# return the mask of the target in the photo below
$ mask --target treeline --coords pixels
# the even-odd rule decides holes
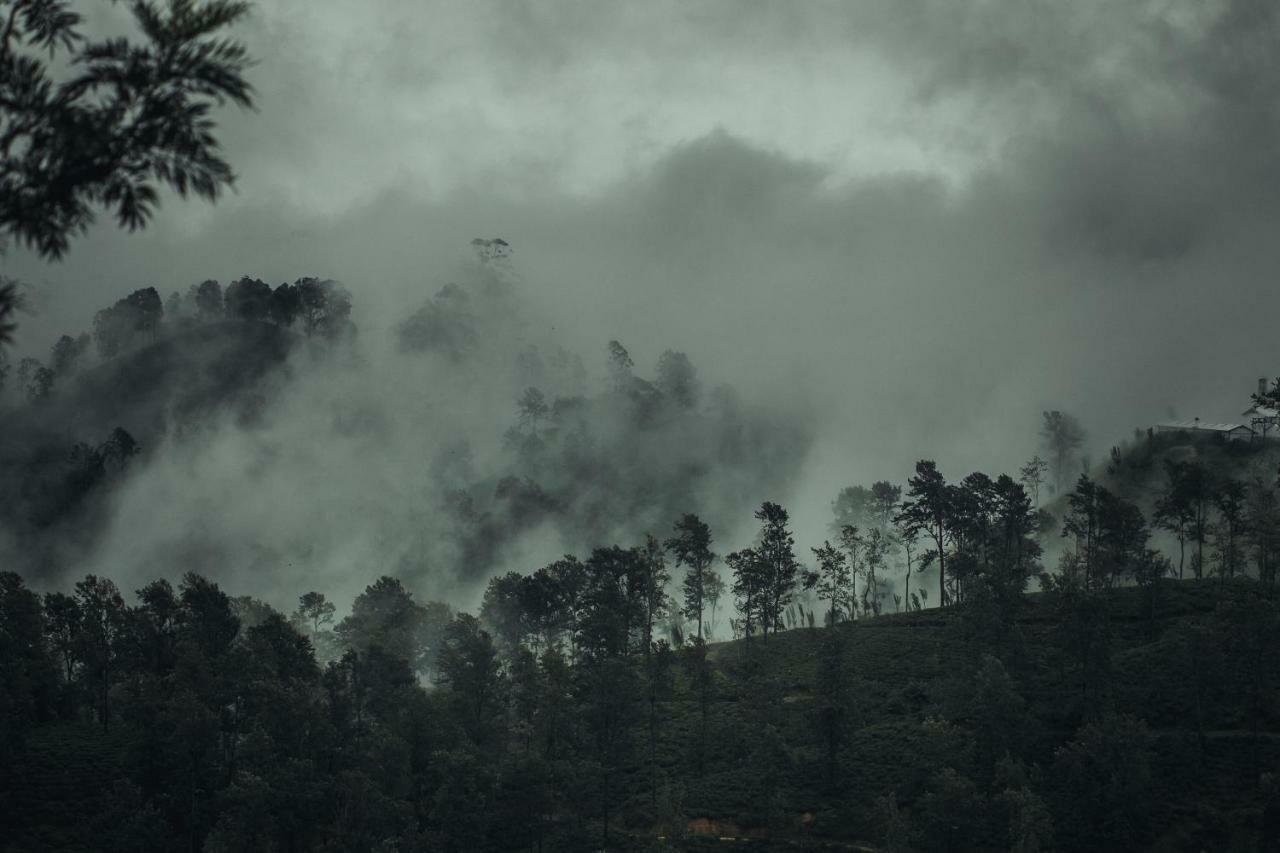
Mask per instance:
[[[50,738],[93,722],[115,756],[83,826],[97,850],[577,850],[640,847],[659,833],[676,840],[719,802],[742,824],[783,837],[806,833],[808,808],[824,814],[814,831],[858,841],[880,836],[889,850],[1130,849],[1152,838],[1161,766],[1210,754],[1209,730],[1226,724],[1252,733],[1256,767],[1241,796],[1264,804],[1260,820],[1280,821],[1280,799],[1265,800],[1265,735],[1276,723],[1266,710],[1277,686],[1264,655],[1280,635],[1275,604],[1255,595],[1215,613],[1207,624],[1159,641],[1175,651],[1141,666],[1176,675],[1143,714],[1186,728],[1184,751],[1167,757],[1133,712],[1121,659],[1127,631],[1114,586],[1126,577],[1155,586],[1142,567],[1161,564],[1144,545],[1140,514],[1084,477],[1071,497],[1066,529],[1073,543],[1041,609],[1051,628],[1040,640],[1024,626],[1026,580],[1039,569],[1038,516],[1019,482],[977,474],[951,485],[925,460],[902,491],[887,483],[845,490],[835,503],[837,539],[813,549],[813,569],[801,564],[784,507],[763,503],[753,544],[719,558],[710,528],[692,513],[634,547],[610,546],[489,582],[478,617],[415,597],[399,580],[383,576],[358,595],[344,618],[322,592],[307,592],[288,616],[252,598],[233,598],[208,579],[188,573],[176,588],[160,579],[137,590],[132,605],[111,580],[90,575],[65,592],[33,593],[16,574],[0,574],[0,789],[11,838],[36,838],[47,815],[21,793],[49,774]],[[876,615],[880,584],[894,548],[918,571],[936,562],[952,627],[891,665],[855,655],[842,622]],[[706,640],[726,587],[735,596],[737,651],[713,653]],[[798,711],[785,698],[801,676],[811,684]],[[868,675],[897,668],[927,673],[906,681]],[[1145,607],[1139,621],[1154,636],[1154,610]]]
[[[23,357],[13,370],[6,348],[0,347],[0,394],[11,372],[15,374],[18,392],[28,401],[37,402],[48,397],[57,385],[85,366],[91,344],[100,360],[108,360],[159,339],[166,323],[175,328],[224,320],[269,322],[284,328],[297,328],[306,335],[335,339],[348,336],[355,331],[350,319],[352,304],[350,294],[337,282],[309,277],[272,287],[259,279],[243,277],[224,288],[214,279],[191,286],[185,294],[175,291],[163,302],[154,286],[136,290],[95,314],[92,334],[63,335],[53,344],[46,362],[34,357]]]
[[[478,618],[436,602],[419,603],[399,580],[384,576],[359,595],[343,620],[323,593],[307,592],[289,618],[252,599],[233,599],[206,578],[188,573],[176,589],[162,579],[137,590],[134,605],[106,578],[88,576],[67,593],[33,594],[14,573],[2,576],[2,621],[9,638],[0,675],[10,786],[23,784],[23,744],[33,725],[92,717],[105,732],[124,730],[132,741],[126,783],[102,808],[133,813],[127,829],[106,830],[99,849],[301,850],[405,849],[523,849],[554,840],[568,850],[611,841],[624,802],[634,828],[634,799],[646,799],[653,820],[661,797],[657,755],[678,667],[699,709],[685,772],[697,778],[709,764],[713,704],[719,688],[705,637],[726,585],[716,570],[711,529],[694,514],[678,518],[664,542],[650,535],[640,547],[597,547],[584,561],[568,556],[528,575],[506,574],[490,581]],[[814,572],[800,565],[785,508],[766,501],[755,515],[761,526],[754,544],[725,556],[739,617],[734,630],[751,640],[815,621],[797,595],[818,594],[828,622],[854,615],[856,577],[867,565],[864,538],[852,524],[843,528],[840,548],[824,544]],[[969,594],[1002,570],[1025,580],[1030,540],[1019,540],[1016,558],[990,541],[992,559],[966,577]],[[923,497],[912,490],[903,508],[909,514]],[[672,596],[672,568],[683,573]],[[646,767],[638,793],[636,762]]]
[[[676,521],[665,541],[650,535],[639,547],[598,547],[583,561],[569,555],[528,575],[506,574],[489,582],[478,618],[436,602],[419,603],[400,581],[385,576],[364,590],[341,621],[324,594],[309,591],[289,618],[255,599],[232,599],[208,579],[188,573],[176,589],[162,579],[139,589],[131,606],[111,580],[89,575],[68,593],[34,594],[13,574],[3,575],[3,623],[9,635],[1,679],[10,787],[23,785],[23,745],[33,725],[94,718],[104,731],[128,733],[127,779],[102,806],[106,814],[131,813],[127,828],[104,829],[99,849],[300,850],[585,848],[615,841],[620,812],[632,833],[638,819],[675,821],[671,768],[659,769],[659,743],[667,743],[677,679],[697,709],[679,773],[697,780],[716,759],[713,707],[725,689],[710,659],[707,636],[725,588],[709,527],[689,513]],[[828,624],[877,611],[856,591],[859,576],[871,589],[890,534],[843,524],[839,544],[815,548],[816,570],[800,564],[785,508],[766,501],[755,514],[761,528],[753,544],[725,556],[736,606],[735,633],[768,649],[771,635],[791,627],[814,626],[818,606]],[[989,485],[1004,501],[973,508],[962,550],[951,554],[952,601],[993,601],[1008,623],[1037,554],[1026,495],[1006,477],[993,482],[974,476],[956,494],[978,494]],[[931,519],[932,463],[922,463],[893,522],[909,539]],[[761,661],[743,676],[749,684],[771,676]]]

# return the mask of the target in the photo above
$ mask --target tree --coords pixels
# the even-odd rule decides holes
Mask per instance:
[[[576,647],[580,655],[597,658],[626,656],[631,649],[633,631],[641,626],[644,616],[643,589],[646,572],[644,555],[638,550],[612,546],[605,548],[595,548],[586,563],[586,582],[579,597],[575,629]]]
[[[1075,489],[1068,497],[1068,509],[1063,522],[1063,536],[1075,538],[1075,556],[1084,574],[1084,582],[1087,587],[1094,583],[1099,521],[1099,486],[1085,474],[1081,474]]]
[[[245,108],[252,106],[252,89],[242,76],[250,61],[242,45],[220,34],[248,14],[249,4],[230,0],[170,3],[163,11],[150,1],[131,4],[141,39],[86,40],[80,31],[82,17],[61,0],[13,0],[0,44],[0,230],[47,257],[59,258],[67,249],[71,235],[86,231],[97,204],[111,209],[121,226],[134,230],[145,225],[157,203],[156,181],[185,196],[189,191],[212,201],[235,180],[229,165],[220,158],[210,111],[226,100]],[[74,71],[58,81],[55,68],[66,62]]]
[[[863,604],[864,612],[879,616],[881,607],[880,603],[879,582],[876,576],[877,569],[883,568],[892,543],[879,527],[871,529],[866,539],[864,547],[864,561],[866,569],[866,582],[864,587]]]
[[[1038,509],[1040,505],[1040,487],[1044,483],[1044,479],[1049,467],[1048,463],[1037,454],[1032,457],[1026,464],[1019,469],[1019,477],[1020,481],[1031,497],[1033,506]]]
[[[1137,505],[1114,494],[1103,488],[1097,487],[1097,579],[1103,586],[1108,586],[1125,577],[1133,577],[1135,569],[1145,554],[1149,533],[1144,516]]]
[[[875,499],[871,490],[863,486],[849,486],[841,490],[832,504],[833,519],[829,526],[831,531],[837,536],[844,527],[866,528],[870,524],[875,516]]]
[[[1165,460],[1166,484],[1163,492],[1156,500],[1154,519],[1157,526],[1172,533],[1179,543],[1179,560],[1177,576],[1181,580],[1184,575],[1186,543],[1191,536],[1195,519],[1195,513],[1179,467],[1171,460]]]
[[[663,546],[653,535],[646,535],[644,545],[641,550],[640,573],[639,579],[641,603],[643,611],[642,634],[642,651],[646,658],[652,654],[654,644],[653,627],[666,613],[670,602],[666,590],[670,582],[670,575],[666,568]]]
[[[250,321],[264,321],[268,319],[271,312],[273,292],[270,286],[262,280],[244,277],[227,285],[223,301],[226,317]]]
[[[196,307],[197,318],[203,321],[210,321],[221,319],[225,314],[223,291],[218,281],[209,279],[191,287],[191,296]]]
[[[141,452],[141,448],[133,436],[121,427],[115,427],[107,438],[98,448],[104,470],[111,471],[118,471],[123,469],[129,464],[129,460]]]
[[[45,594],[43,604],[45,638],[49,648],[62,665],[63,683],[68,687],[74,683],[77,666],[80,660],[81,644],[81,633],[83,617],[78,600],[64,593],[55,591]]]
[[[885,481],[877,481],[872,484],[870,508],[872,518],[882,533],[889,533],[893,520],[898,508],[902,493],[902,488]]]
[[[984,577],[985,583],[995,588],[1000,599],[1005,602],[1021,602],[1023,592],[1041,553],[1041,548],[1035,538],[1038,530],[1038,515],[1025,489],[1007,475],[1001,475],[994,483],[993,496],[993,523],[991,533],[994,541],[988,551],[990,559]]]
[[[1083,444],[1086,436],[1084,429],[1074,417],[1062,411],[1055,410],[1043,412],[1043,420],[1040,432],[1041,439],[1050,457],[1055,487],[1061,492],[1063,481],[1075,458],[1076,453]]]
[[[52,348],[50,356],[50,369],[56,377],[63,378],[72,374],[91,343],[90,336],[83,334],[74,339],[67,335],[62,335]]]
[[[1247,542],[1252,550],[1252,556],[1257,569],[1259,581],[1269,586],[1274,586],[1276,575],[1276,555],[1280,548],[1280,500],[1277,496],[1275,486],[1258,478],[1251,482],[1246,490],[1245,521],[1245,534]]]
[[[75,584],[75,598],[81,617],[77,651],[96,696],[97,714],[104,730],[109,728],[111,720],[111,687],[116,676],[120,639],[125,627],[125,604],[115,584],[107,579],[89,575]]]
[[[114,357],[142,340],[153,339],[158,330],[163,314],[163,304],[155,288],[150,287],[135,291],[108,308],[100,311],[95,315],[93,336],[100,357],[105,359]]]
[[[446,685],[458,704],[462,725],[476,744],[486,743],[492,733],[490,729],[498,709],[502,681],[497,651],[488,632],[483,629],[478,619],[468,614],[458,614],[446,630],[436,661],[437,683]]]
[[[913,608],[910,586],[910,580],[914,570],[913,559],[919,535],[919,530],[913,528],[910,522],[895,515],[894,523],[897,539],[903,548],[905,557],[904,590],[903,597],[904,603],[909,609]]]
[[[827,600],[829,604],[827,622],[834,627],[842,612],[852,612],[853,595],[852,590],[852,579],[847,555],[827,541],[820,547],[812,549],[819,570],[811,576],[812,582],[806,585],[816,589],[820,600]]]
[[[239,634],[242,623],[233,610],[231,598],[215,583],[193,572],[188,572],[183,577],[179,587],[181,607],[181,632],[184,640],[197,649],[206,662],[220,659],[225,656]]]
[[[299,603],[296,613],[298,620],[307,626],[310,632],[314,634],[319,633],[324,625],[332,624],[336,608],[334,604],[328,600],[323,593],[313,591],[306,593],[299,597]]]
[[[659,390],[682,409],[689,410],[696,408],[699,398],[700,390],[696,370],[685,353],[666,350],[660,356],[657,365],[657,378],[656,383]]]
[[[1197,580],[1203,576],[1204,566],[1203,548],[1208,536],[1210,525],[1210,514],[1213,504],[1216,487],[1212,474],[1200,459],[1165,463],[1169,483],[1163,501],[1168,501],[1169,509],[1162,511],[1158,506],[1158,512],[1175,512],[1185,531],[1185,538],[1196,544],[1196,551],[1192,559],[1192,571]]]
[[[271,321],[283,327],[291,327],[302,310],[301,295],[297,287],[288,283],[282,283],[272,292],[269,304],[269,314]]]
[[[391,655],[407,662],[411,668],[420,670],[427,665],[421,640],[424,618],[423,609],[398,579],[382,575],[353,601],[351,614],[338,624],[335,631],[339,639],[346,647],[363,653],[376,646]]]
[[[708,622],[707,639],[713,638],[715,634],[717,607],[726,589],[724,580],[719,573],[713,569],[708,571],[705,581],[704,596],[707,607],[710,612],[710,618]]]
[[[629,391],[634,379],[632,372],[635,363],[626,349],[618,340],[610,340],[607,345],[609,377],[614,391],[624,392]]]
[[[746,548],[725,556],[725,562],[730,568],[733,578],[731,589],[734,594],[736,607],[741,615],[743,636],[749,640],[753,636],[755,629],[763,620],[763,603],[765,595],[766,580],[762,562],[754,549]]]
[[[480,612],[481,622],[496,638],[504,653],[511,654],[523,643],[530,630],[526,609],[528,579],[516,572],[509,573],[491,578],[486,587]]]
[[[53,371],[44,366],[39,360],[32,358],[24,358],[18,364],[18,381],[28,401],[34,403],[48,398],[53,388],[56,377]]]
[[[681,517],[674,525],[675,536],[666,539],[665,548],[673,553],[676,567],[685,566],[686,572],[682,583],[683,599],[682,614],[688,619],[695,620],[697,637],[703,637],[703,616],[707,603],[708,582],[712,573],[710,568],[717,556],[710,550],[712,539],[709,527],[696,515],[690,513]]]
[[[298,315],[303,323],[303,330],[309,336],[318,335],[329,338],[336,338],[348,332],[350,327],[351,298],[345,289],[333,281],[307,277],[295,281],[298,303]]]
[[[131,613],[133,620],[134,640],[138,647],[136,651],[152,673],[161,677],[172,670],[176,662],[176,652],[177,638],[182,612],[181,602],[169,581],[162,579],[148,584],[135,592],[140,604]]]
[[[954,501],[954,489],[950,488],[932,460],[921,460],[916,465],[916,475],[909,479],[907,498],[895,519],[911,537],[923,532],[933,541],[934,549],[927,559],[937,559],[939,567],[939,606],[947,606],[946,581],[946,549],[951,537],[951,512]]]
[[[1245,486],[1241,481],[1229,479],[1221,483],[1214,496],[1214,503],[1218,512],[1218,523],[1213,526],[1216,548],[1217,568],[1220,579],[1224,580],[1229,577],[1234,577],[1243,555],[1240,542],[1245,526],[1246,513]]]
[[[21,754],[27,731],[39,719],[47,714],[58,681],[57,664],[49,658],[43,640],[44,624],[40,597],[26,587],[21,577],[15,573],[0,570],[0,781],[11,784],[13,780],[10,770],[18,768],[12,757]]]
[[[794,553],[794,540],[789,528],[789,515],[780,505],[765,501],[754,516],[762,525],[755,553],[762,576],[762,593],[760,609],[761,625],[763,636],[767,640],[770,629],[780,630],[782,626],[782,616],[793,597],[800,567]]]

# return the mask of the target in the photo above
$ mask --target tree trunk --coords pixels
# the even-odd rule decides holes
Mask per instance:
[[[947,599],[945,587],[945,554],[944,541],[941,522],[938,526],[938,533],[935,538],[936,543],[938,547],[939,569],[939,607],[945,607],[947,603]]]

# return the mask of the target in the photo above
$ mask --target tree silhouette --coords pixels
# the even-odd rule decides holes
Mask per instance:
[[[906,535],[913,536],[923,532],[933,541],[934,549],[926,560],[937,559],[939,567],[939,606],[947,606],[946,578],[946,549],[951,538],[954,489],[948,485],[932,460],[922,460],[916,464],[916,475],[908,480],[908,495],[896,519],[905,529]]]
[[[767,642],[770,629],[779,630],[782,626],[782,616],[794,594],[800,567],[794,553],[794,540],[789,528],[789,515],[780,505],[766,501],[754,515],[762,525],[759,542],[755,550],[757,567],[761,574],[762,594],[760,608],[760,622],[764,638]]]
[[[10,0],[0,33],[0,233],[35,250],[41,257],[58,259],[68,250],[72,236],[83,233],[94,220],[94,207],[108,208],[121,226],[133,231],[145,226],[159,202],[158,183],[185,197],[191,192],[212,202],[235,181],[232,169],[220,156],[211,109],[229,101],[245,109],[253,105],[252,88],[243,76],[251,62],[242,44],[221,34],[248,14],[250,4],[236,0],[177,0],[164,6],[144,0],[129,4],[140,37],[88,40],[81,32],[82,17],[64,0]],[[19,293],[13,283],[0,284],[0,346],[11,341]]]
[[[685,514],[674,525],[675,535],[667,539],[664,544],[666,549],[672,552],[677,567],[684,566],[687,572],[682,583],[683,601],[681,612],[687,619],[694,620],[696,625],[696,636],[703,637],[703,614],[708,602],[708,590],[711,566],[717,556],[710,549],[712,539],[709,527],[695,514]]]
[[[109,208],[121,226],[134,230],[145,225],[158,202],[157,182],[184,196],[191,192],[212,201],[235,181],[231,168],[219,155],[211,108],[228,101],[245,108],[252,107],[252,89],[242,75],[251,63],[242,45],[220,34],[248,14],[249,4],[232,0],[183,0],[165,6],[143,0],[129,5],[142,38],[90,41],[80,31],[82,16],[61,0],[12,0],[0,42],[0,230],[44,256],[57,258],[67,250],[71,237],[88,229],[95,205]],[[72,69],[65,79],[56,79],[55,61]]]

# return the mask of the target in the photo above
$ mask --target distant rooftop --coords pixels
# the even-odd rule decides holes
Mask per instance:
[[[1248,426],[1235,423],[1209,423],[1192,420],[1193,421],[1174,421],[1158,424],[1156,429],[1174,431],[1178,430],[1193,431],[1229,432],[1242,429],[1250,430]]]

